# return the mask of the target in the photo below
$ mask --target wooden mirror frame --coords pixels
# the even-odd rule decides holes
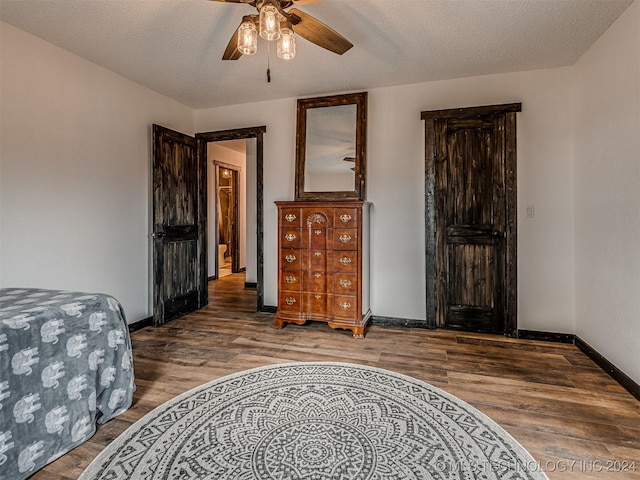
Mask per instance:
[[[301,99],[297,100],[297,122],[296,137],[295,200],[332,200],[353,199],[364,200],[366,192],[366,141],[367,119],[367,91],[349,94]],[[356,104],[356,111],[355,140],[356,138],[354,174],[355,173],[354,189],[350,191],[305,191],[305,171],[307,127],[307,111],[312,108],[339,106]]]

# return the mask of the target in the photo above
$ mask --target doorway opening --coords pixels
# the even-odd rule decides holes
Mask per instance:
[[[207,187],[206,199],[207,209],[207,254],[208,280],[214,280],[232,274],[245,273],[244,288],[256,288],[257,298],[257,311],[264,311],[263,291],[263,229],[262,212],[263,206],[262,183],[263,137],[267,127],[262,126],[196,134],[201,161],[206,165]]]
[[[254,202],[247,202],[246,187],[247,159],[247,148],[248,140],[228,140],[230,141],[208,142],[207,147],[207,253],[208,282],[224,276],[245,271],[248,260],[256,256],[250,252],[247,256],[247,230],[246,226],[247,208],[253,208]]]

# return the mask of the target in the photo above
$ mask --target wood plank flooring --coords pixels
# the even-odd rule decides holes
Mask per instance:
[[[640,403],[573,345],[511,339],[499,336],[439,330],[428,330],[372,326],[367,329],[365,339],[353,339],[350,331],[332,330],[324,323],[311,322],[304,326],[290,324],[281,330],[273,329],[273,315],[256,313],[255,290],[244,289],[244,274],[235,274],[210,283],[210,304],[205,308],[157,328],[148,327],[132,333],[137,390],[132,408],[117,418],[100,427],[93,438],[32,476],[32,480],[75,480],[98,453],[130,425],[152,409],[182,392],[224,375],[267,364],[298,361],[338,361],[370,365],[413,376],[440,388],[468,402],[495,420],[530,452],[551,480],[573,479],[640,480]]]

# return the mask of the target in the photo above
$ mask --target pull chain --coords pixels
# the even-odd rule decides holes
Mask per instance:
[[[267,42],[267,61],[268,59],[267,66],[267,80],[269,84],[271,81],[270,62],[270,42]]]

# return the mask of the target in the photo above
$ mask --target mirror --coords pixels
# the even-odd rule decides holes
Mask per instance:
[[[295,194],[296,200],[365,199],[366,164],[365,160],[366,144],[366,128],[367,92],[351,94],[303,99],[299,99],[297,105],[296,168],[296,177]]]

